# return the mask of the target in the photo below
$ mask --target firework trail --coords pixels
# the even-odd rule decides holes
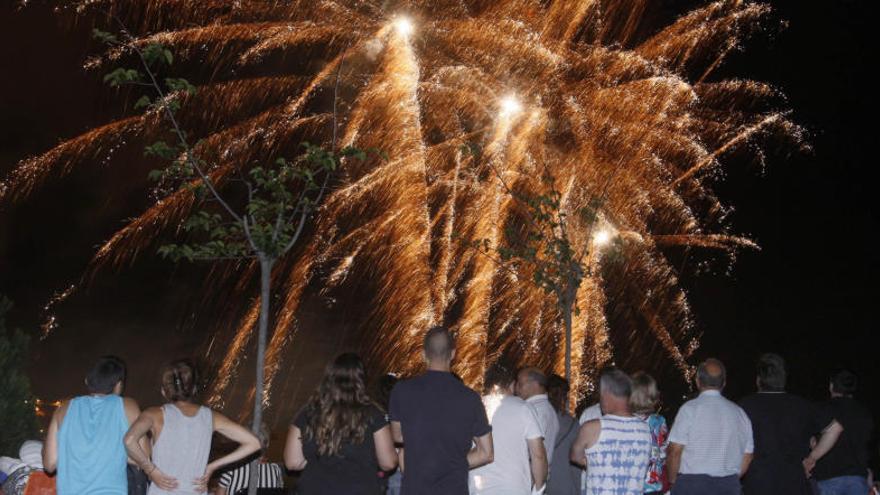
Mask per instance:
[[[457,373],[471,386],[480,386],[483,366],[501,357],[563,371],[564,343],[553,300],[531,284],[528,269],[504,270],[467,246],[480,239],[503,244],[506,228],[523,220],[500,180],[521,191],[542,192],[541,170],[549,170],[564,196],[564,210],[573,213],[601,198],[600,226],[587,225],[571,214],[570,234],[576,247],[589,248],[588,275],[577,296],[579,312],[574,317],[574,395],[590,391],[596,370],[611,362],[668,364],[688,376],[688,357],[697,346],[692,313],[671,257],[687,249],[707,249],[729,254],[754,243],[728,233],[724,220],[727,210],[710,189],[723,161],[735,156],[763,159],[762,143],[801,139],[799,131],[775,105],[779,97],[773,89],[755,81],[715,78],[714,71],[745,37],[759,30],[770,8],[750,1],[723,0],[700,6],[664,26],[651,25],[652,4],[644,0],[499,0],[347,1],[92,0],[59,3],[59,9],[101,24],[88,7],[97,6],[127,22],[141,44],[160,42],[173,49],[181,75],[200,86],[197,94],[187,97],[180,115],[184,125],[200,142],[196,151],[212,165],[211,176],[223,188],[238,171],[276,156],[294,156],[302,140],[327,144],[337,130],[344,144],[382,149],[391,159],[347,164],[318,212],[303,247],[278,263],[273,274],[279,297],[273,303],[275,325],[266,359],[269,383],[287,378],[281,372],[299,331],[298,314],[308,293],[334,294],[359,306],[357,324],[369,359],[395,371],[414,372],[420,368],[419,337],[428,324],[445,323],[458,333]],[[24,199],[47,179],[61,177],[83,166],[117,166],[112,157],[121,148],[137,150],[160,134],[163,125],[156,114],[123,117],[20,163],[0,189],[6,200]],[[119,231],[97,251],[91,270],[128,263],[136,254],[174,236],[195,203],[190,192],[183,190],[161,199]],[[210,357],[220,368],[211,399],[217,404],[234,382],[251,339],[259,301],[244,304],[226,346],[210,346]],[[210,284],[229,301],[246,301],[253,264],[237,264],[217,271]],[[89,68],[107,68],[124,60],[127,54],[112,51],[87,62]],[[341,73],[338,123],[330,113],[334,74]]]

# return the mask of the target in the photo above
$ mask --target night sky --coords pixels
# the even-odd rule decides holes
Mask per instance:
[[[880,381],[872,335],[877,326],[873,313],[878,256],[870,241],[878,222],[869,171],[876,160],[869,155],[869,95],[875,94],[875,79],[868,77],[867,2],[843,0],[825,2],[771,1],[776,11],[768,26],[785,19],[789,26],[752,39],[726,63],[720,72],[772,83],[787,95],[794,121],[808,129],[812,152],[770,153],[766,168],[735,165],[727,168],[727,177],[715,187],[725,204],[736,206],[730,220],[734,232],[751,235],[763,250],[740,254],[730,274],[692,276],[685,279],[700,330],[704,333],[698,357],[717,356],[729,365],[728,395],[737,398],[754,390],[753,362],[762,351],[777,351],[790,361],[790,390],[818,399],[825,397],[828,373],[836,367],[849,366],[863,378],[863,390],[876,390]],[[199,285],[207,268],[175,266],[145,252],[132,268],[100,274],[86,290],[58,308],[61,327],[49,339],[34,345],[32,374],[38,396],[54,398],[77,393],[85,368],[96,356],[110,352],[124,356],[133,371],[128,391],[146,404],[160,400],[155,391],[157,356],[180,356],[201,345],[210,329],[193,317],[200,302]],[[9,318],[14,325],[36,333],[41,320],[41,308],[51,295],[80,277],[96,246],[149,202],[143,190],[126,186],[127,169],[122,165],[75,173],[61,181],[51,182],[24,203],[0,209],[0,290],[17,304]],[[39,4],[19,12],[5,2],[0,7],[0,174],[5,174],[19,161],[107,120],[119,106],[101,85],[98,74],[85,73],[80,67],[91,48],[86,29],[61,25]],[[863,394],[875,412],[880,412],[880,398]],[[690,3],[667,0],[670,12]],[[308,343],[322,350],[340,343]],[[315,370],[324,363],[303,363],[303,367]]]

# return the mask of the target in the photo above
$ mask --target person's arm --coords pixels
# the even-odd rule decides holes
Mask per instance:
[[[753,453],[744,453],[739,475],[741,479],[747,472],[751,462],[753,458]]]
[[[283,456],[285,466],[288,470],[297,471],[301,471],[306,467],[307,461],[304,456],[303,452],[302,437],[301,431],[296,425],[291,425],[288,430]]]
[[[823,457],[834,446],[843,430],[843,426],[835,420],[833,420],[823,431],[818,441],[808,456],[803,461],[803,465],[807,476],[810,476],[817,461]]]
[[[162,472],[150,459],[141,447],[141,439],[146,436],[157,422],[161,421],[162,410],[158,408],[148,408],[139,415],[122,439],[129,457],[144,471],[152,482],[165,491],[174,491],[178,485],[178,481]]]
[[[473,469],[493,462],[494,458],[494,449],[492,437],[492,433],[490,432],[478,437],[474,438],[475,446],[467,453],[467,458],[469,469]]]
[[[215,488],[214,495],[227,495],[228,491],[226,487],[220,486],[219,486]]]
[[[204,475],[192,481],[193,485],[201,492],[205,492],[209,481],[212,475],[217,469],[245,458],[261,450],[260,440],[252,432],[218,412],[212,410],[213,430],[226,438],[240,444],[235,450],[224,456],[207,464]]]
[[[666,464],[667,478],[670,484],[674,483],[678,477],[681,466],[683,451],[690,442],[690,432],[694,421],[692,417],[695,413],[694,402],[690,401],[684,404],[677,413],[669,434],[666,456]],[[748,423],[747,417],[744,411],[741,411],[741,420],[744,419]],[[749,429],[749,442],[751,439],[751,434]]]
[[[549,468],[544,443],[542,437],[526,439],[530,458],[530,468],[534,487],[539,489],[545,485]]]
[[[399,421],[391,421],[391,429],[392,439],[397,449],[399,470],[403,473],[404,471],[404,442],[401,425]]]
[[[674,484],[674,483],[678,476],[681,463],[682,454],[685,446],[674,442],[670,442],[667,449],[666,466],[668,479],[670,484]]]
[[[70,401],[64,401],[54,412],[50,421],[42,453],[43,466],[45,471],[50,474],[56,471],[57,467],[57,462],[58,448],[57,439],[59,428],[68,407]]]
[[[374,445],[376,455],[379,467],[384,471],[392,471],[398,464],[398,457],[395,449],[390,425],[387,425],[373,433]]]
[[[124,411],[129,425],[130,427],[137,419],[141,412],[138,404],[134,399],[128,398],[123,398]],[[140,447],[145,454],[147,458],[151,458],[151,445],[149,440],[145,434],[138,442]],[[138,465],[131,457],[128,458],[128,463],[134,465]]]
[[[570,451],[570,461],[575,464],[583,468],[587,468],[586,449],[594,445],[598,440],[601,429],[601,422],[598,420],[590,420],[583,424],[578,431],[578,435],[572,444]]]

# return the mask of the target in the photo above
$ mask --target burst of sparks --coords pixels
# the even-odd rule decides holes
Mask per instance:
[[[799,130],[774,106],[776,91],[756,81],[712,78],[726,54],[757,28],[770,7],[748,1],[719,0],[691,11],[664,28],[648,25],[648,1],[415,0],[394,3],[397,12],[386,12],[380,0],[266,2],[262,0],[183,2],[176,0],[73,0],[61,3],[83,13],[93,3],[129,22],[140,43],[162,42],[175,52],[176,67],[201,89],[186,99],[180,118],[199,143],[195,151],[212,165],[211,176],[222,189],[238,171],[262,160],[295,154],[301,140],[326,143],[339,130],[342,144],[383,149],[389,162],[347,163],[316,217],[304,247],[278,263],[273,275],[280,296],[273,304],[274,328],[267,355],[267,380],[288,383],[282,367],[300,328],[297,317],[305,297],[316,289],[352,306],[352,317],[363,331],[363,351],[387,368],[414,373],[421,365],[419,338],[427,324],[446,323],[459,333],[457,371],[469,385],[480,386],[485,365],[502,356],[563,372],[563,340],[553,299],[532,285],[528,267],[512,274],[468,248],[475,239],[503,243],[505,230],[524,221],[517,205],[500,185],[500,177],[522,193],[542,192],[541,170],[549,170],[562,191],[574,244],[609,245],[613,233],[594,229],[574,213],[599,200],[601,218],[614,223],[617,257],[595,256],[577,297],[579,311],[574,319],[573,399],[591,389],[595,371],[614,361],[633,367],[668,362],[689,377],[688,357],[696,347],[692,314],[670,255],[677,247],[714,249],[729,253],[755,243],[728,233],[724,222],[727,211],[709,188],[723,160],[736,155],[763,158],[759,145],[768,138],[799,138]],[[150,113],[111,122],[19,164],[0,189],[2,197],[16,199],[30,195],[42,181],[91,165],[118,166],[120,151],[139,150],[159,134],[161,118]],[[121,229],[98,251],[91,269],[120,265],[175,232],[196,202],[188,189],[161,200]],[[251,339],[259,300],[237,311],[240,323],[226,346],[212,346],[211,356],[222,370],[212,389],[215,403],[228,392]],[[230,301],[244,300],[254,265],[235,265],[220,271],[209,282]],[[340,70],[339,119],[333,119],[328,101]],[[126,54],[112,53],[89,62],[90,67],[108,67]],[[396,15],[401,12],[418,13],[418,29],[411,18]],[[461,153],[470,146],[482,153]]]
[[[611,242],[612,238],[612,233],[606,229],[602,229],[594,233],[593,238],[593,242],[594,246],[598,247],[602,247],[606,246]]]

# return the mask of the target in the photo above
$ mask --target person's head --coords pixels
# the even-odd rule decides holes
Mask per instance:
[[[547,393],[547,377],[540,369],[533,367],[527,367],[520,370],[517,374],[515,389],[516,395],[523,399],[527,399],[533,396]]]
[[[338,455],[343,445],[351,443],[357,444],[363,442],[368,425],[367,416],[373,404],[367,393],[364,364],[359,356],[353,353],[342,353],[326,366],[323,377],[316,391],[307,405],[308,421],[303,435],[316,442],[319,455],[326,456]]]
[[[120,358],[113,356],[104,356],[99,359],[88,373],[85,380],[86,387],[91,394],[121,394],[126,376],[126,367],[124,362]]]
[[[430,369],[449,370],[451,362],[455,355],[455,343],[451,334],[447,328],[442,326],[434,326],[427,331],[424,338],[424,356]]]
[[[161,392],[164,398],[170,402],[194,402],[196,398],[198,390],[198,382],[199,376],[195,365],[190,359],[181,359],[173,362],[162,368],[161,375]]]
[[[514,386],[516,379],[509,366],[499,361],[492,364],[487,370],[484,377],[484,393],[488,394],[497,393],[508,395],[514,394]]]
[[[640,371],[633,374],[631,378],[632,384],[632,388],[630,398],[630,409],[634,414],[645,415],[649,415],[656,412],[660,396],[656,381],[647,373]]]
[[[759,358],[757,366],[757,386],[759,391],[768,392],[780,392],[785,390],[787,376],[785,362],[781,356],[771,353],[766,353]]]
[[[830,384],[830,392],[833,397],[850,397],[854,395],[857,389],[858,381],[857,376],[852,371],[843,369],[837,372],[831,377]]]
[[[710,358],[699,364],[696,374],[696,383],[697,387],[700,391],[707,390],[722,390],[726,384],[726,369],[724,365],[720,360],[714,358]]]
[[[568,381],[556,374],[551,374],[547,380],[547,392],[549,401],[557,411],[565,411],[565,401],[570,389]]]
[[[624,415],[630,413],[629,401],[632,394],[632,381],[630,377],[618,368],[610,367],[602,371],[599,381],[600,397],[600,403],[603,414],[609,414]]]

